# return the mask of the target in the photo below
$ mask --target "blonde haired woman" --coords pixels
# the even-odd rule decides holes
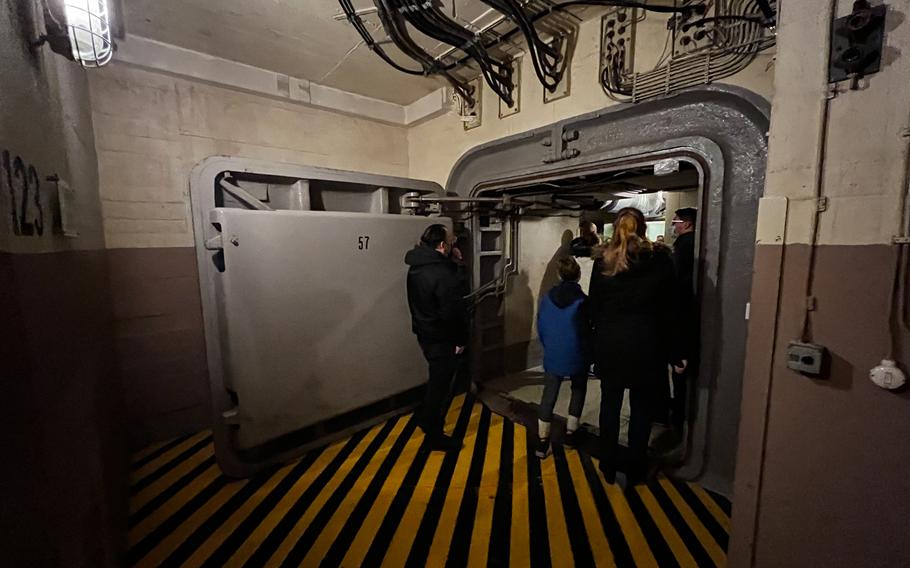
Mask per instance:
[[[601,382],[600,434],[603,452],[600,466],[608,483],[615,482],[617,470],[624,471],[629,485],[644,481],[648,473],[647,450],[654,410],[667,387],[669,363],[682,365],[672,344],[675,310],[675,274],[670,249],[647,239],[645,217],[637,208],[624,208],[617,213],[613,234],[608,243],[596,251],[598,261],[591,283],[590,295],[591,315],[594,326],[594,350],[595,372]],[[631,410],[628,450],[622,460],[618,442],[620,415],[625,388],[629,390]]]

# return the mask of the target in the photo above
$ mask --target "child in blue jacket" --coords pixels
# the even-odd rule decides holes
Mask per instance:
[[[590,363],[590,326],[586,303],[587,299],[579,284],[581,273],[580,267],[573,257],[563,257],[556,261],[561,282],[552,288],[541,301],[537,321],[539,338],[544,350],[545,388],[540,404],[538,427],[539,441],[535,454],[541,458],[546,457],[549,447],[550,425],[561,382],[566,378],[571,379],[571,394],[564,446],[574,447],[576,443],[575,435],[584,403]]]

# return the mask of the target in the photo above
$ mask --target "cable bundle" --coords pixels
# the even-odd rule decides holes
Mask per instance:
[[[708,83],[731,76],[748,67],[759,53],[773,46],[775,42],[774,36],[767,34],[766,29],[773,26],[774,21],[766,16],[767,0],[732,0],[726,8],[726,2],[721,3],[726,9],[717,8],[717,15],[686,22],[679,28],[684,31],[694,28],[715,34],[713,48],[694,53],[671,57],[651,71],[630,74],[624,68],[627,55],[624,51],[613,55],[602,68],[601,83],[606,93],[615,100],[635,102],[668,94],[683,88]],[[685,22],[695,14],[704,16],[706,3],[685,6],[689,9],[701,7],[701,12],[684,12],[681,16]],[[714,24],[708,29],[707,24]]]
[[[524,37],[536,77],[546,91],[555,92],[566,71],[568,45],[558,33],[550,41],[544,41],[535,24],[554,13],[578,6],[595,6],[629,8],[671,15],[685,22],[679,29],[697,28],[697,34],[715,34],[714,47],[702,53],[662,58],[655,70],[634,74],[624,67],[630,56],[631,45],[605,45],[611,56],[602,68],[601,83],[606,93],[616,100],[642,100],[685,87],[727,77],[745,68],[759,52],[772,46],[775,40],[765,30],[774,25],[775,0],[716,0],[714,16],[706,17],[710,0],[682,2],[675,6],[652,5],[642,0],[569,0],[557,3],[551,0],[478,0],[502,14],[501,21],[510,20],[516,27],[503,34],[481,34],[467,28],[444,13],[437,0],[373,0],[380,22],[390,41],[406,56],[419,65],[420,69],[411,69],[395,61],[372,36],[350,0],[338,0],[344,12],[369,49],[394,68],[407,74],[422,76],[439,75],[446,79],[469,106],[475,105],[474,88],[456,72],[467,63],[474,63],[493,92],[510,107],[514,106],[513,95],[515,88],[511,58],[495,50],[519,32]],[[464,57],[448,59],[428,53],[412,36],[412,29],[464,53]]]

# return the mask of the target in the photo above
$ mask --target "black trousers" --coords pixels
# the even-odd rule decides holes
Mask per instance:
[[[648,388],[629,389],[631,412],[628,436],[628,456],[624,463],[620,463],[619,437],[621,412],[625,389],[608,385],[607,381],[601,380],[600,438],[602,446],[602,460],[604,465],[615,470],[620,469],[633,476],[643,475],[647,469],[647,452],[655,406],[654,389]]]
[[[458,357],[455,353],[455,345],[450,343],[427,344],[420,343],[422,349],[429,368],[429,378],[426,392],[423,400],[417,411],[418,423],[427,436],[438,436],[443,434],[444,420],[444,413],[447,408],[454,378],[458,368]]]

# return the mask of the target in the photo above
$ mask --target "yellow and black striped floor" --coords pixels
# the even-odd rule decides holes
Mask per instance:
[[[396,417],[266,474],[243,481],[223,477],[214,462],[211,437],[207,432],[153,446],[133,456],[129,532],[131,562],[137,566],[575,566],[723,566],[729,527],[729,503],[694,484],[661,479],[625,492],[604,482],[592,457],[554,445],[553,455],[542,461],[533,456],[534,432],[495,415],[469,395],[455,398],[447,416],[447,429],[465,441],[460,453],[427,452],[411,415]]]

